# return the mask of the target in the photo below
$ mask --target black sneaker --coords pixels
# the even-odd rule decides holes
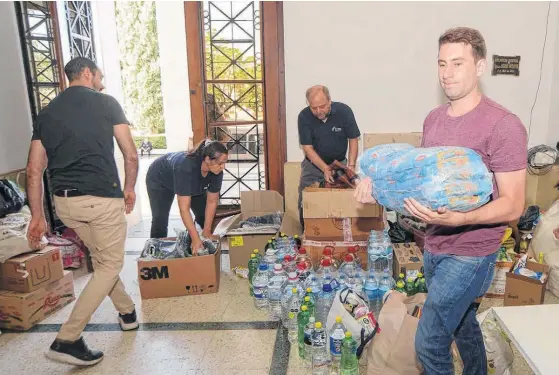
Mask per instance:
[[[83,339],[83,337],[79,337],[81,338],[74,342],[67,342],[55,340],[50,347],[50,349],[46,354],[47,357],[53,360],[79,366],[89,366],[97,364],[102,360],[104,356],[103,352],[95,350],[90,350]]]
[[[134,311],[128,314],[123,315],[119,313],[118,318],[118,320],[123,331],[127,331],[136,329],[140,326],[137,320],[136,312],[134,309]]]

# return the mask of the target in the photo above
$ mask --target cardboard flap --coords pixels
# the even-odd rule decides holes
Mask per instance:
[[[269,190],[262,190],[260,191],[241,191],[241,214],[244,220],[245,219],[252,216],[260,216],[279,211],[284,213],[284,201],[282,196],[278,192]]]
[[[364,134],[363,147],[365,149],[374,147],[378,145],[396,143],[407,143],[413,145],[411,146],[420,147],[421,143],[422,136],[422,132],[412,132],[410,133],[368,133]]]
[[[379,217],[382,213],[382,209],[379,205],[373,204],[360,204],[353,196],[354,190],[350,189],[335,189],[313,188],[305,188],[303,192],[303,218],[342,218],[365,217]]]

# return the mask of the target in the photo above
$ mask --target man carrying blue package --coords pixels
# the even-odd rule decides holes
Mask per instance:
[[[519,218],[524,210],[527,157],[527,135],[525,127],[517,116],[481,93],[478,82],[487,65],[485,41],[479,31],[463,27],[447,30],[439,39],[438,71],[440,84],[450,102],[431,111],[424,121],[422,147],[447,146],[460,146],[472,149],[478,153],[494,177],[494,191],[490,202],[480,208],[467,212],[453,212],[442,207],[434,211],[423,206],[413,199],[405,199],[405,206],[407,211],[427,224],[424,252],[424,263],[428,294],[418,327],[415,346],[418,357],[427,374],[454,374],[450,345],[455,341],[464,364],[464,374],[487,374],[487,359],[481,331],[476,319],[476,310],[473,304],[476,299],[484,295],[492,281],[497,254],[506,224]],[[371,193],[372,186],[370,179],[363,179],[358,185],[355,195],[359,202],[374,202]]]

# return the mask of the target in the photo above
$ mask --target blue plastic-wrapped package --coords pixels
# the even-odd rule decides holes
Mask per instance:
[[[378,146],[365,150],[360,160],[360,167],[363,174],[371,178],[373,187],[373,196],[378,203],[385,207],[404,214],[409,214],[404,207],[404,198],[413,198],[423,205],[434,210],[442,206],[453,211],[465,212],[479,207],[488,202],[493,191],[493,183],[492,176],[478,154],[471,149],[460,147],[444,147],[416,148],[408,144],[387,144]]]

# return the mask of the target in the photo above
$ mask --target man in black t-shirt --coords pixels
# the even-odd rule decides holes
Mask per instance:
[[[64,69],[70,86],[53,100],[38,115],[33,125],[33,133],[27,168],[27,193],[32,216],[28,236],[32,248],[37,248],[38,242],[47,230],[43,207],[43,173],[48,165],[57,215],[67,227],[74,229],[88,247],[93,261],[94,273],[79,297],[67,322],[63,324],[47,355],[51,359],[77,365],[94,365],[103,359],[103,352],[88,349],[81,335],[91,316],[108,294],[119,313],[118,320],[123,331],[138,328],[134,303],[127,293],[119,277],[124,261],[124,247],[127,231],[126,213],[131,213],[135,203],[135,186],[138,168],[138,154],[129,129],[129,124],[119,103],[112,97],[101,93],[103,75],[94,62],[86,58],[78,57],[70,61]],[[114,137],[123,153],[125,164],[125,182],[122,190],[114,156]]]
[[[332,102],[328,88],[319,84],[308,89],[306,95],[308,106],[299,113],[298,121],[299,140],[305,154],[305,158],[301,165],[302,170],[299,188],[299,208],[301,225],[304,225],[302,214],[302,190],[316,182],[333,182],[332,170],[328,166],[336,160],[347,164],[350,169],[355,171],[356,162],[358,153],[358,141],[360,134],[354,115],[350,107],[340,102]],[[349,145],[349,154],[346,160],[346,155]]]

